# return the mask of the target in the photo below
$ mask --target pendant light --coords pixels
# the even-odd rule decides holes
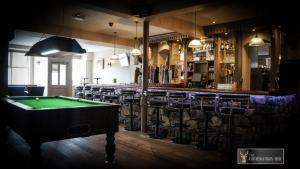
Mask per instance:
[[[118,32],[114,32],[114,50],[113,54],[110,58],[110,60],[119,60],[118,54],[117,56],[115,50],[116,46],[115,48],[116,44],[116,33]]]
[[[138,49],[138,45],[137,41],[138,43],[137,34],[137,26],[138,22],[136,20],[135,24],[136,22],[136,35],[134,39],[135,40],[134,44],[135,42],[134,49],[132,49],[131,54],[133,56],[137,56],[141,55],[141,51]]]
[[[25,56],[33,56],[52,57],[61,57],[78,55],[85,54],[86,52],[75,39],[66,37],[54,36],[42,40],[43,34],[39,41],[32,46],[29,50],[29,51],[25,53]],[[62,24],[64,27],[64,7],[62,7]]]
[[[257,30],[256,33],[254,37],[250,40],[249,45],[250,46],[261,46],[265,45],[265,43],[263,39],[259,37],[258,38]],[[255,32],[255,29],[254,30]]]
[[[263,39],[259,37],[258,36],[257,30],[254,28],[253,27],[252,31],[255,32],[255,36],[250,40],[249,45],[250,46],[255,46],[253,47],[257,46],[261,46],[265,45],[265,43]],[[256,13],[256,17],[260,16],[258,14],[259,11],[258,10],[258,7],[255,12]]]
[[[197,10],[195,10],[195,12],[194,16],[195,14],[194,18],[195,30],[195,34],[194,39],[189,42],[188,47],[191,48],[200,48],[201,47],[201,43],[200,40],[196,39],[196,33],[197,29],[196,18],[197,20],[196,16]]]

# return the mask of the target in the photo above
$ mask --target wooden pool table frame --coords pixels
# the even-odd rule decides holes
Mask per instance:
[[[81,137],[85,137],[93,135],[102,134],[106,133],[107,137],[106,138],[107,143],[105,148],[106,152],[106,163],[110,164],[114,161],[115,143],[114,133],[118,131],[119,119],[118,121],[119,105],[108,103],[101,103],[106,105],[81,106],[61,108],[48,108],[34,109],[26,105],[17,102],[12,99],[17,98],[22,98],[20,97],[7,97],[5,98],[1,98],[1,105],[3,105],[6,115],[6,125],[8,126],[25,139],[30,146],[32,156],[40,156],[42,143],[70,138]],[[60,96],[55,97],[66,99],[71,99],[77,101],[77,98],[73,98]],[[24,98],[33,98],[26,96],[21,96]],[[90,101],[79,99],[86,102],[92,102]]]

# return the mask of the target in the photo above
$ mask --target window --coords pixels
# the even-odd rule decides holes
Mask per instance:
[[[66,64],[60,64],[59,76],[60,78],[60,85],[66,85]]]
[[[57,64],[52,64],[52,71],[51,75],[52,79],[51,85],[58,85],[59,84],[58,79],[58,75],[59,67],[58,69],[59,65]]]
[[[67,66],[68,65],[64,64],[53,63],[52,66],[51,79],[52,77],[51,81],[51,85],[66,85],[66,76]]]
[[[31,57],[27,56],[25,56],[25,53],[21,52],[10,51],[8,57],[8,84],[11,85],[22,85],[31,84],[30,82],[31,74],[30,70],[31,66]]]

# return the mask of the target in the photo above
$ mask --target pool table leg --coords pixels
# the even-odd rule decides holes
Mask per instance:
[[[105,163],[109,165],[111,165],[112,164],[115,157],[114,158],[115,148],[115,138],[114,136],[115,132],[107,132],[106,135],[107,135],[106,140],[107,141],[105,149],[106,151],[106,159]]]

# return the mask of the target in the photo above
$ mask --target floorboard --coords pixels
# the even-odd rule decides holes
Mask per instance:
[[[134,132],[126,131],[120,126],[120,130],[116,135],[116,159],[113,166],[105,166],[105,135],[97,135],[89,137],[69,139],[44,143],[42,146],[42,155],[43,159],[37,162],[36,161],[32,162],[29,152],[29,146],[21,137],[11,130],[9,130],[9,135],[5,149],[2,153],[3,157],[2,168],[5,169],[20,168],[24,169],[29,168],[50,169],[88,169],[105,168],[128,169],[137,169],[144,168],[148,169],[159,168],[180,168],[201,169],[224,168],[232,166],[230,160],[225,156],[215,151],[206,151],[195,149],[193,145],[181,145],[172,143],[169,139],[153,139],[137,131]]]

